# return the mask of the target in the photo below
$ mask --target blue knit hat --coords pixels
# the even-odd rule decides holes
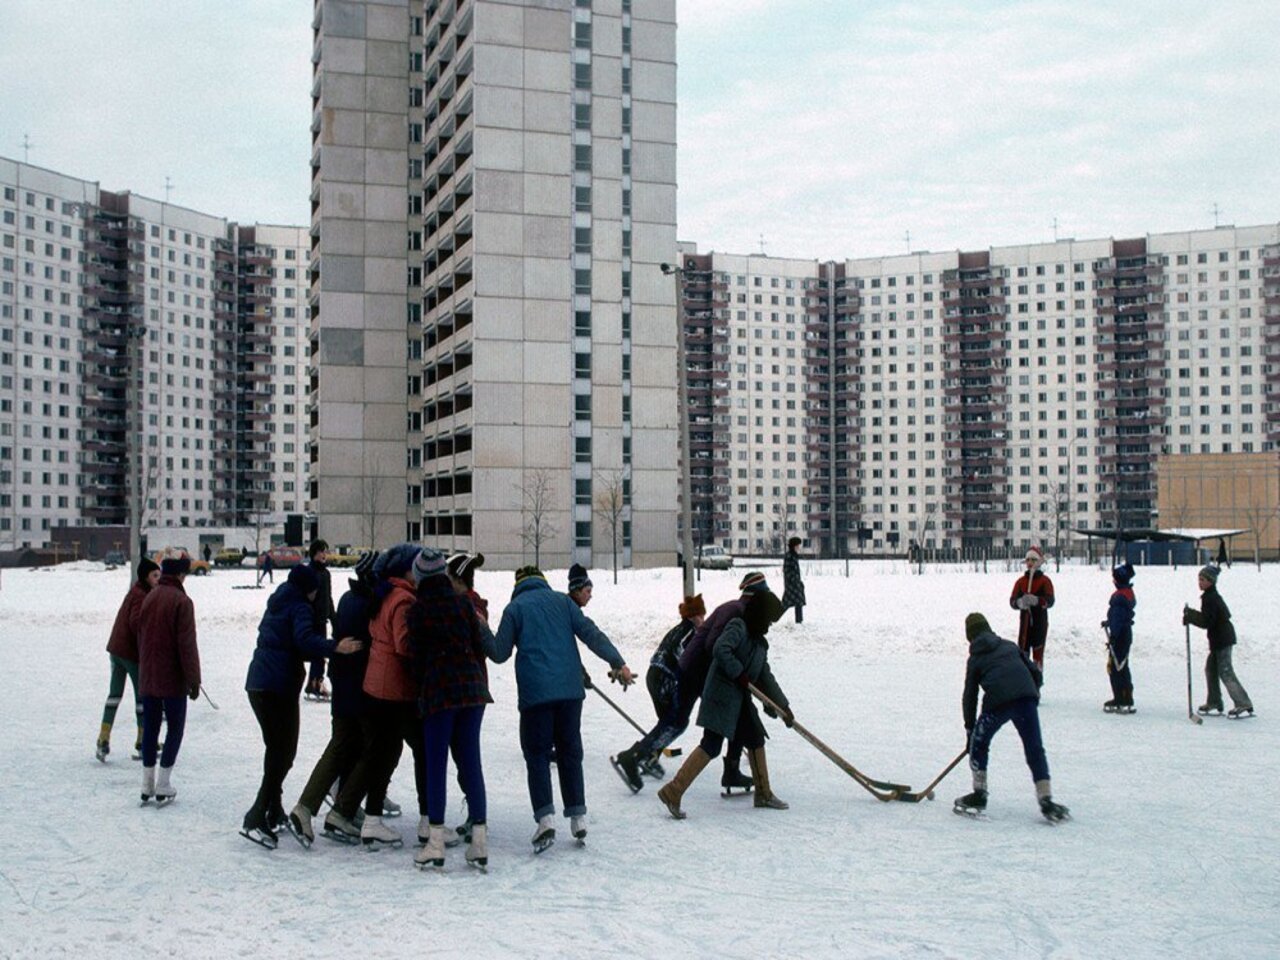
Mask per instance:
[[[1119,587],[1123,587],[1128,586],[1135,574],[1133,566],[1127,562],[1117,566],[1112,570],[1114,583]]]
[[[382,552],[374,563],[373,572],[375,577],[380,580],[394,577],[403,578],[407,577],[420,549],[417,545],[409,543],[400,543]]]
[[[418,554],[413,563],[410,573],[415,585],[423,580],[433,576],[440,576],[446,573],[446,559],[444,554],[431,548],[423,548]]]
[[[744,594],[768,591],[767,581],[763,573],[756,571],[746,573],[739,585],[739,591]]]
[[[592,582],[585,567],[575,562],[569,569],[568,578],[568,591],[573,592],[583,588],[592,586]]]

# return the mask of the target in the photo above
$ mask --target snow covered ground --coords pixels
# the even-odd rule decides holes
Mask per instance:
[[[443,875],[418,873],[411,864],[414,815],[392,821],[406,836],[406,849],[373,854],[319,840],[309,853],[287,838],[270,854],[236,835],[259,778],[262,744],[241,687],[267,591],[231,589],[253,581],[248,569],[187,581],[197,612],[206,687],[222,708],[193,703],[175,779],[180,798],[166,810],[138,808],[139,764],[130,761],[132,700],[126,693],[108,764],[94,762],[93,746],[107,683],[106,637],[130,575],[82,562],[47,571],[5,571],[0,586],[0,733],[5,841],[0,848],[0,956],[371,957],[418,955],[484,957],[1280,957],[1280,820],[1275,816],[1280,735],[1280,568],[1234,567],[1219,582],[1240,634],[1236,666],[1260,713],[1256,720],[1187,722],[1182,603],[1196,601],[1195,569],[1139,569],[1135,664],[1137,715],[1105,716],[1099,706],[1108,695],[1100,627],[1110,589],[1109,575],[1094,566],[1052,571],[1059,599],[1052,613],[1042,721],[1057,799],[1071,807],[1075,820],[1055,828],[1041,820],[1014,730],[1001,731],[993,751],[988,823],[953,816],[949,801],[970,788],[964,764],[940,786],[937,803],[880,804],[794,733],[771,721],[770,762],[775,791],[792,806],[781,813],[718,797],[718,762],[686,794],[687,821],[668,818],[652,783],[633,797],[609,768],[608,756],[633,742],[633,730],[590,692],[583,712],[590,833],[584,849],[564,840],[537,858],[528,843],[533,828],[518,741],[512,664],[491,668],[493,695],[483,737],[490,802],[491,860],[487,876],[468,870],[454,850]],[[869,775],[924,786],[962,747],[963,616],[980,609],[1005,636],[1017,631],[1007,600],[1014,569],[927,568],[924,577],[889,561],[805,566],[809,603],[802,627],[786,619],[773,632],[771,661],[800,721]],[[616,588],[600,570],[591,614],[638,670],[674,616],[680,577],[668,570],[624,572]],[[298,763],[285,786],[291,804],[328,736],[328,707],[305,703]],[[705,574],[701,586],[710,606],[732,597],[741,571]],[[481,572],[478,585],[497,615],[510,592],[511,574]],[[606,690],[647,727],[653,715],[644,690]],[[1196,704],[1203,700],[1204,633],[1192,632]],[[412,814],[412,783],[405,764],[391,790]],[[606,667],[588,656],[588,669],[602,679]]]

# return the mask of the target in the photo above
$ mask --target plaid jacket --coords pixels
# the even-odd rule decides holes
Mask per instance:
[[[425,716],[446,710],[486,704],[493,701],[489,693],[485,665],[485,629],[477,617],[470,599],[455,592],[446,576],[425,577],[419,585],[417,599],[408,613],[408,639],[413,652],[415,677],[418,682],[420,712]]]

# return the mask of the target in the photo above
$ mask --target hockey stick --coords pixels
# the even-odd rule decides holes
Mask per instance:
[[[200,686],[200,693],[204,695],[210,706],[217,712],[220,708],[209,695],[201,683]]]
[[[933,792],[937,785],[969,754],[967,748],[950,762],[942,772],[926,787],[922,790],[917,792],[906,792],[897,799],[907,802],[919,802],[925,799],[933,799]]]
[[[900,799],[902,795],[910,789],[907,785],[889,783],[884,781],[873,781],[837,753],[820,739],[792,717],[789,726],[876,798],[884,802]],[[789,714],[754,685],[748,683],[748,690],[780,716]]]
[[[1197,725],[1203,725],[1203,718],[1195,714],[1193,707],[1192,680],[1192,673],[1190,643],[1190,624],[1184,624],[1186,640],[1187,684],[1187,700],[1188,718]]]
[[[619,714],[625,719],[644,737],[649,732],[643,728],[616,703],[599,689],[584,671],[583,675],[585,685],[594,691]],[[679,757],[682,753],[681,748],[666,747],[661,751],[664,756],[671,757]]]

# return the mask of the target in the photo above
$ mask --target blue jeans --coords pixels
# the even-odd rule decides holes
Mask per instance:
[[[144,767],[155,767],[162,718],[168,725],[163,752],[160,758],[160,766],[170,769],[175,763],[183,738],[187,708],[187,696],[167,697],[143,696],[143,719],[142,760]]]
[[[550,773],[551,753],[554,746],[565,816],[580,816],[586,813],[583,771],[582,767],[583,751],[580,728],[583,699],[550,701],[520,711],[520,741],[525,760],[529,793],[535,821],[555,812]]]
[[[487,800],[481,760],[480,733],[485,708],[483,704],[469,707],[443,710],[429,715],[422,721],[423,734],[427,816],[431,825],[443,825],[445,821],[448,758],[451,752],[458,769],[458,779],[466,796],[469,819],[474,823],[485,823],[487,818]]]
[[[1031,697],[1024,697],[989,711],[985,709],[976,722],[971,739],[970,750],[970,768],[975,771],[983,771],[987,769],[990,744],[996,732],[1007,722],[1012,721],[1022,741],[1026,760],[1035,781],[1050,779],[1050,774],[1046,754],[1043,746],[1038,716],[1038,701]]]

